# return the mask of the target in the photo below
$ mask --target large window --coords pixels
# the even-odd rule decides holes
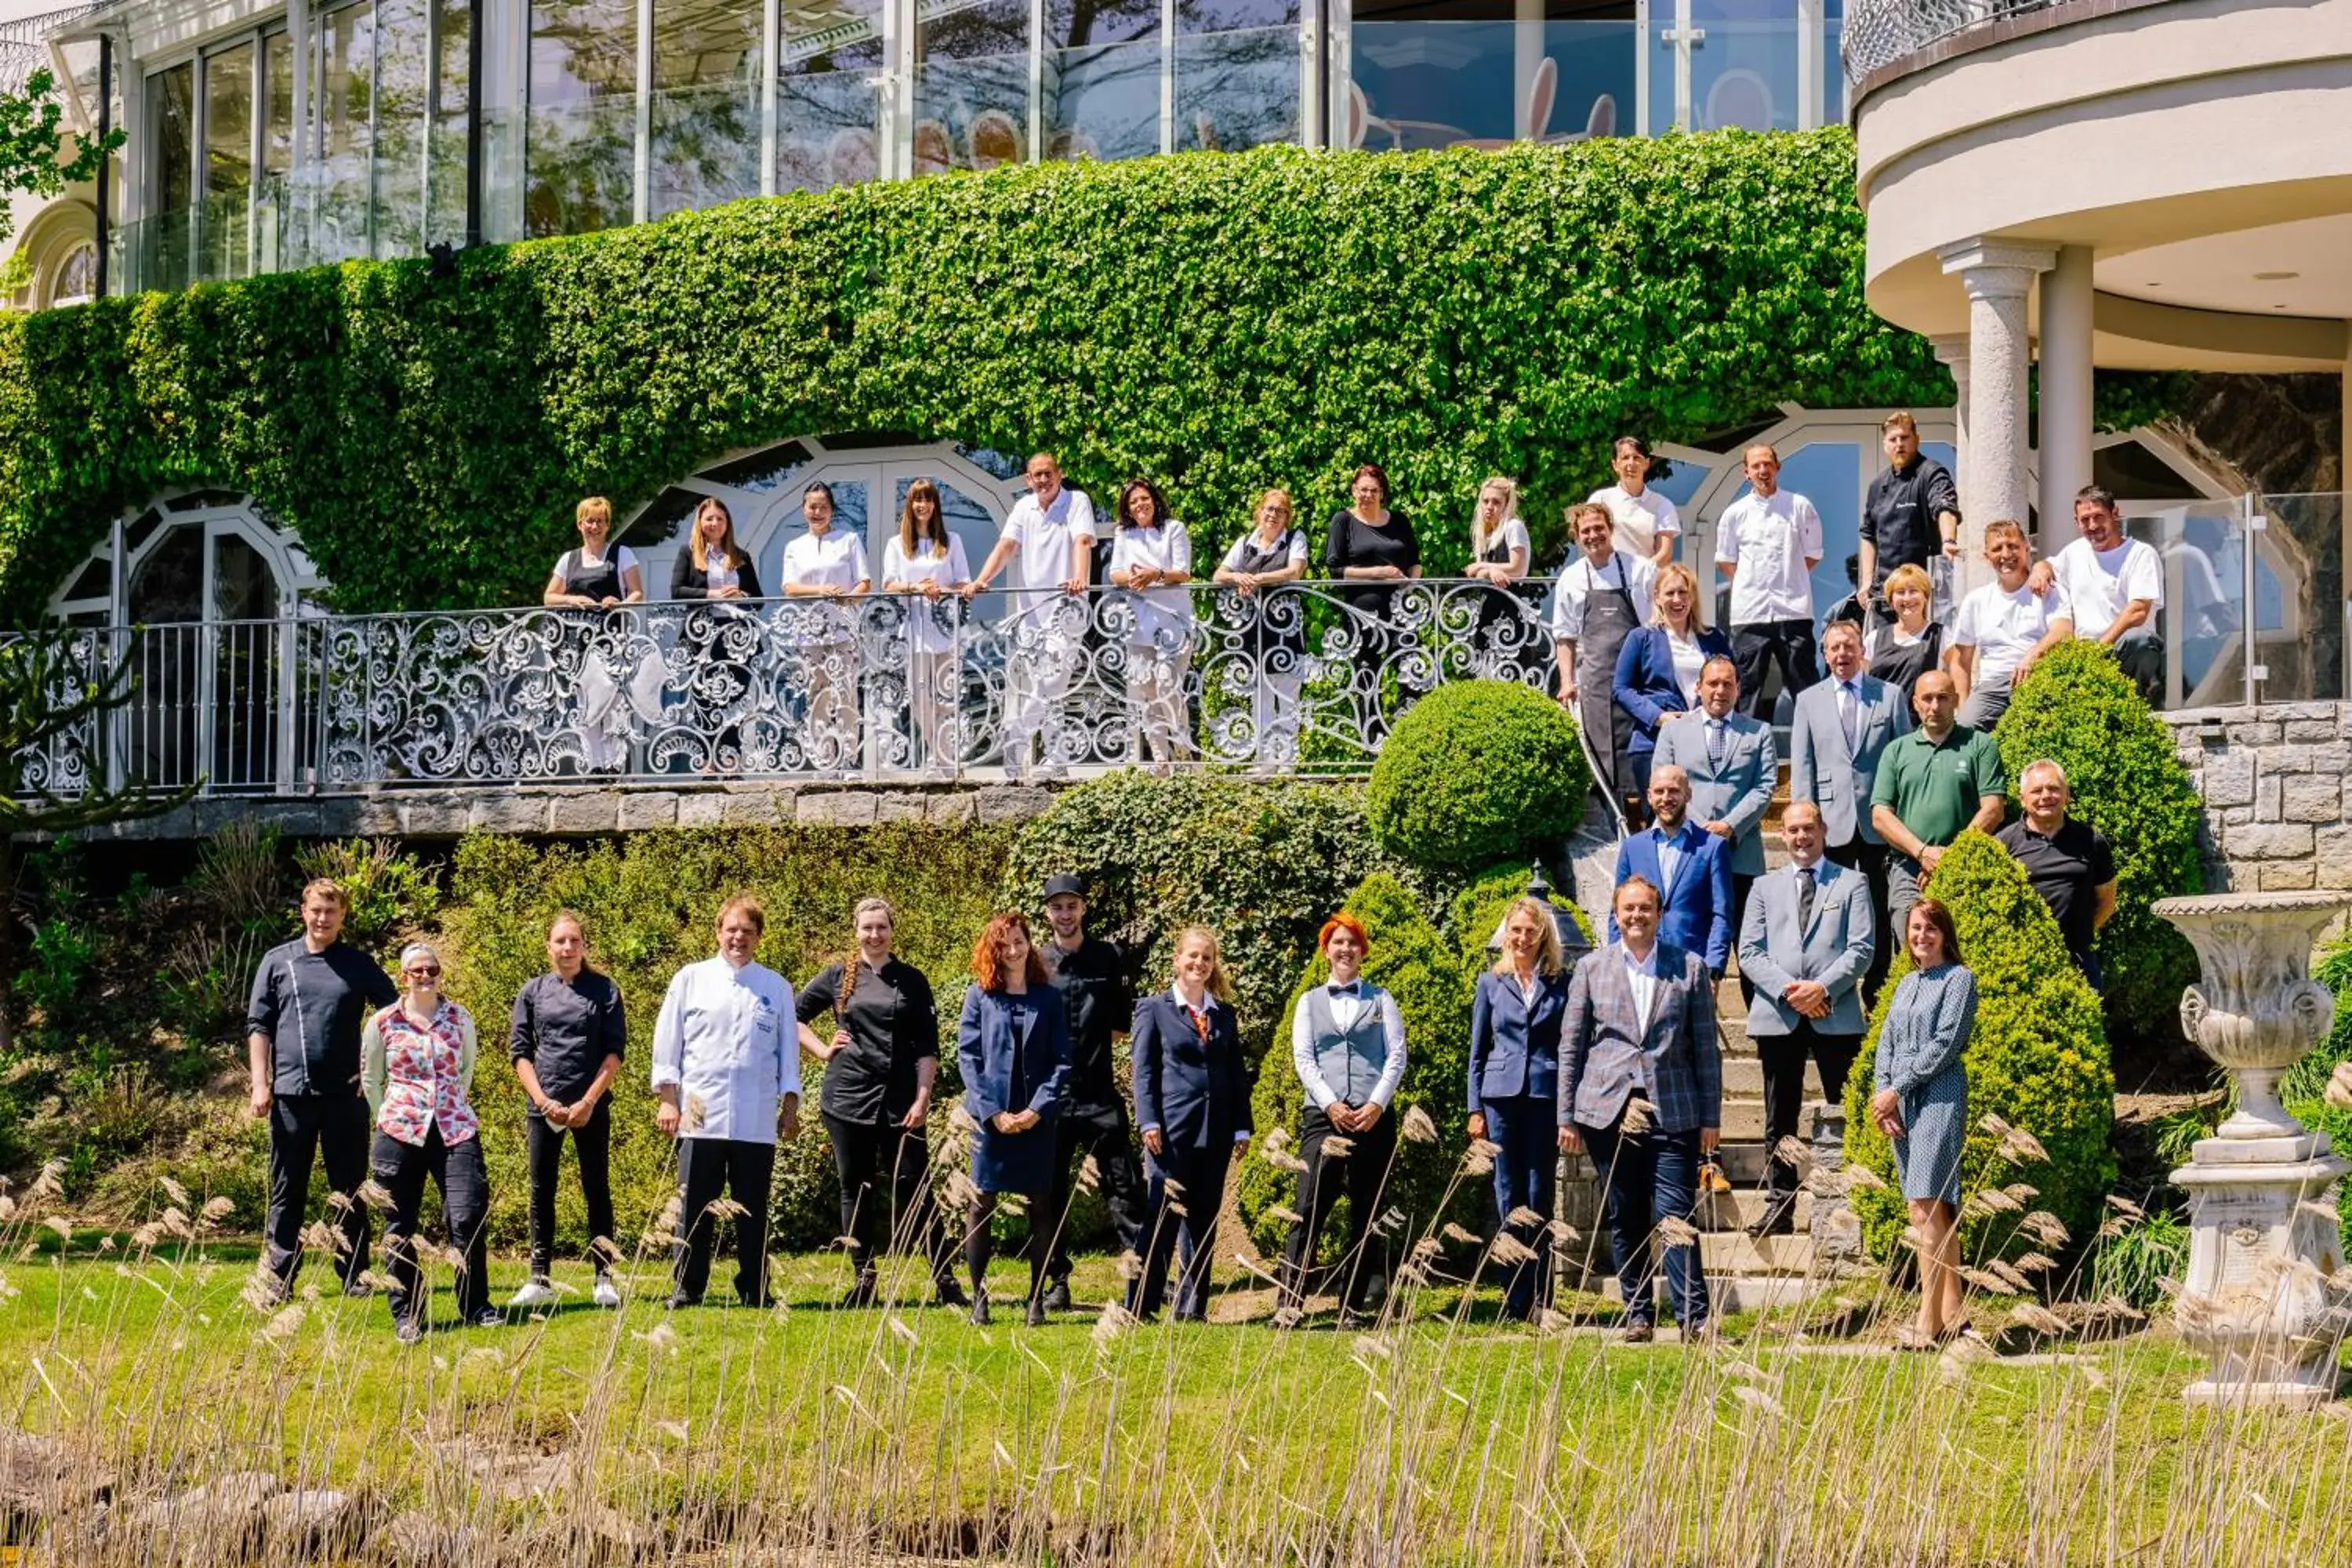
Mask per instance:
[[[373,112],[376,33],[374,8],[363,1],[324,15],[320,20],[320,63],[317,74],[318,163],[312,241],[317,259],[331,262],[371,255],[369,215],[375,126]]]
[[[536,0],[531,7],[524,228],[531,236],[586,232],[634,220],[637,11],[633,0]]]
[[[257,49],[252,42],[247,42],[209,54],[204,60],[204,193],[200,226],[206,277],[238,277],[250,270],[249,222],[253,174],[254,93]]]
[[[885,0],[833,0],[828,4],[785,6],[779,46],[777,190],[823,189],[885,171],[877,79],[884,63]],[[942,159],[943,132],[935,125],[929,133],[933,158]],[[917,160],[925,157],[925,133],[917,128]]]
[[[913,172],[919,174],[953,168],[987,168],[1026,160],[1030,146],[1030,10],[1027,0],[982,0],[976,4],[919,16],[915,30]]]
[[[1238,150],[1264,143],[1299,141],[1302,130],[1302,75],[1298,0],[1179,0],[1173,65],[1173,145],[1176,150]]]
[[[651,216],[714,205],[761,193],[759,157],[762,138],[761,5],[759,0],[656,0],[651,108]],[[873,149],[869,132],[866,165],[870,177]]]
[[[1047,0],[1045,9],[1046,33],[1041,74],[1045,156],[1049,159],[1125,159],[1161,151],[1160,119],[1162,51],[1160,0]]]
[[[426,179],[428,105],[433,81],[434,58],[431,47],[432,0],[376,0],[375,14],[376,82],[374,105],[376,132],[371,151],[372,254],[383,258],[419,254],[425,241],[423,226]]]

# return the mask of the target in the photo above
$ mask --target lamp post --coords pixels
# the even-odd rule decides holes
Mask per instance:
[[[1531,864],[1529,880],[1523,895],[1542,904],[1549,910],[1558,933],[1564,968],[1570,968],[1592,948],[1575,918],[1572,909],[1556,900],[1540,860]],[[1508,920],[1507,912],[1497,925],[1486,946],[1488,952],[1498,956],[1503,952],[1505,930]]]

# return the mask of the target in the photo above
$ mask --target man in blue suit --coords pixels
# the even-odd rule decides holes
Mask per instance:
[[[1862,992],[1865,1007],[1875,997],[1895,948],[1887,929],[1887,847],[1872,821],[1872,799],[1881,756],[1889,743],[1914,727],[1904,690],[1866,674],[1860,629],[1834,621],[1822,634],[1822,647],[1831,676],[1796,696],[1791,721],[1791,801],[1813,801],[1821,807],[1826,858],[1835,864],[1863,871],[1874,910],[1874,953]]]
[[[1671,763],[1683,769],[1690,784],[1690,817],[1703,829],[1729,846],[1732,890],[1731,930],[1738,931],[1750,887],[1765,868],[1760,826],[1778,784],[1778,747],[1771,726],[1738,710],[1741,689],[1737,666],[1729,657],[1709,659],[1700,674],[1698,711],[1664,724],[1659,733],[1653,773]]]
[[[1753,1237],[1792,1233],[1798,1167],[1780,1154],[1781,1142],[1798,1133],[1808,1055],[1818,1062],[1825,1099],[1838,1103],[1866,1026],[1859,986],[1872,962],[1875,920],[1864,875],[1823,858],[1822,813],[1811,800],[1796,800],[1786,809],[1780,833],[1791,862],[1759,879],[1745,915],[1739,947],[1739,972],[1754,984],[1747,1026],[1762,1067],[1768,1163],[1768,1208],[1748,1229]]]
[[[1667,763],[1653,769],[1647,798],[1654,817],[1651,827],[1632,835],[1621,844],[1612,886],[1621,886],[1636,875],[1662,890],[1663,910],[1658,939],[1701,955],[1712,977],[1719,979],[1727,963],[1731,942],[1733,900],[1729,846],[1725,839],[1704,831],[1687,819],[1692,789],[1683,768]],[[1619,940],[1613,908],[1607,931],[1611,941]]]

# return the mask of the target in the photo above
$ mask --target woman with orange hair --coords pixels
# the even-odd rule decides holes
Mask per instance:
[[[974,949],[971,969],[975,983],[966,993],[959,1030],[959,1062],[965,1089],[964,1108],[979,1129],[972,1162],[973,1195],[967,1213],[966,1259],[971,1280],[971,1321],[984,1327],[991,1320],[986,1272],[992,1251],[992,1223],[1000,1194],[1015,1193],[1027,1199],[1033,1226],[1045,1232],[1056,1222],[1046,1211],[1055,1179],[1055,1131],[1069,1062],[1068,1020],[1064,994],[1054,987],[1024,917],[1007,911],[992,917]],[[1031,1238],[1027,1322],[1035,1327],[1046,1321],[1043,1302],[1046,1266],[1053,1250],[1049,1236]]]
[[[1403,1078],[1408,1055],[1401,1012],[1393,995],[1361,977],[1360,967],[1369,952],[1369,932],[1358,918],[1342,910],[1325,921],[1318,943],[1329,969],[1328,983],[1310,986],[1294,1006],[1292,1058],[1307,1099],[1301,1131],[1297,1213],[1283,1258],[1276,1327],[1293,1327],[1303,1318],[1318,1235],[1343,1184],[1349,1202],[1348,1247],[1340,1264],[1343,1325],[1363,1313],[1372,1280],[1382,1272],[1369,1257],[1371,1221],[1379,1213],[1396,1148],[1396,1127],[1387,1110]]]
[[[1207,927],[1185,927],[1176,937],[1172,986],[1138,1003],[1131,1035],[1135,1108],[1147,1158],[1148,1186],[1141,1271],[1130,1288],[1129,1308],[1140,1319],[1156,1315],[1165,1292],[1171,1254],[1183,1243],[1174,1315],[1178,1321],[1205,1321],[1215,1231],[1228,1173],[1252,1137],[1251,1089],[1218,939]]]

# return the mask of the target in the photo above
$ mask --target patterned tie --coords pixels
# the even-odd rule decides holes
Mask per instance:
[[[1798,870],[1799,883],[1799,910],[1801,932],[1810,926],[1814,910],[1817,889],[1815,868],[1809,867],[1799,867]]]
[[[1724,765],[1726,739],[1724,721],[1711,718],[1708,721],[1708,753],[1711,768],[1719,773]]]

